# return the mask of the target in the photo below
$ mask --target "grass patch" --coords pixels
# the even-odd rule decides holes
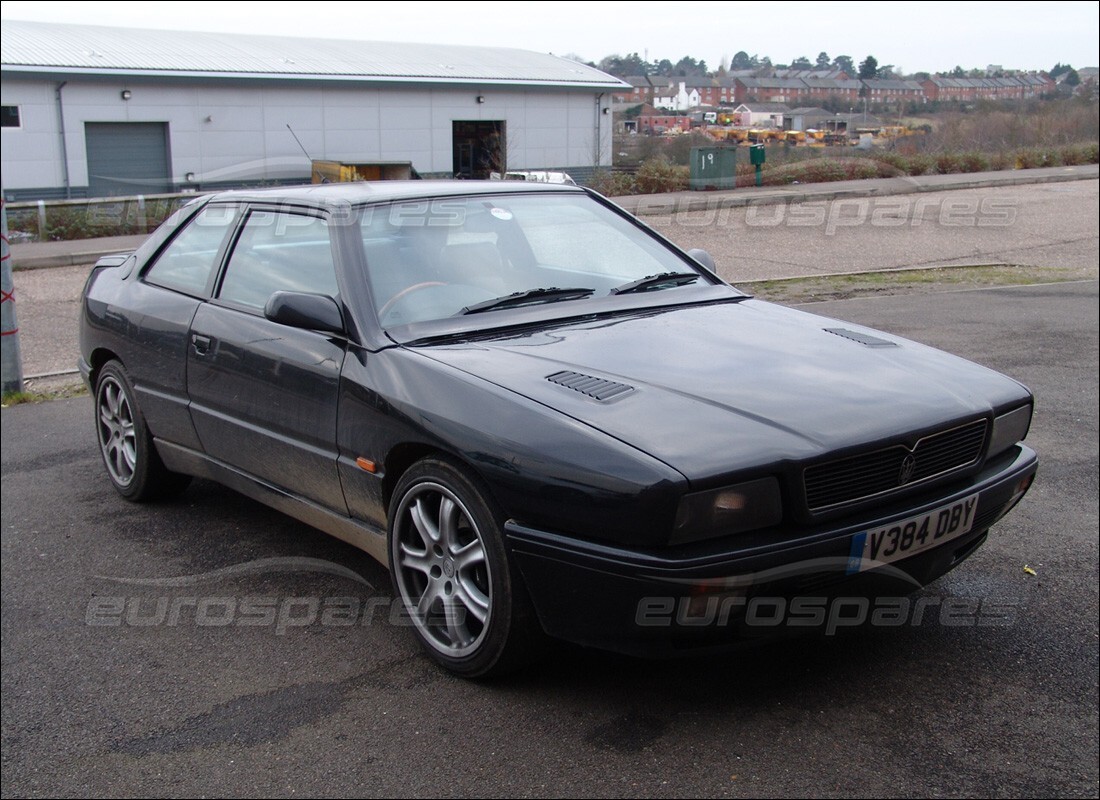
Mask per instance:
[[[6,408],[18,405],[38,403],[86,395],[89,393],[87,387],[82,383],[73,383],[65,385],[37,388],[30,387],[23,391],[4,394],[0,402],[0,407]]]
[[[819,302],[830,300],[909,293],[932,293],[964,289],[1060,282],[1096,278],[1098,271],[1094,269],[1001,265],[950,267],[874,272],[856,274],[785,279],[736,283],[739,287],[763,300],[792,304]]]

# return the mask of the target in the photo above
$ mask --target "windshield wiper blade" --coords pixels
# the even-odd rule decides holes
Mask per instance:
[[[697,273],[687,272],[668,272],[652,275],[626,283],[615,288],[610,292],[615,295],[636,292],[648,291],[689,284],[694,282],[701,276]]]
[[[584,298],[594,293],[595,289],[580,287],[568,288],[549,287],[526,290],[484,301],[465,307],[458,314],[464,315],[499,309],[510,308],[531,304],[546,303]]]

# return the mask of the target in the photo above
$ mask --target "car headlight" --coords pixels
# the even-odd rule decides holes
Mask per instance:
[[[1028,404],[996,417],[993,423],[988,454],[989,458],[995,457],[1017,443],[1024,439],[1029,429],[1032,416],[1032,405]]]
[[[744,532],[774,525],[781,521],[782,513],[778,480],[772,476],[714,490],[685,495],[681,500],[670,540],[670,544],[679,544]]]

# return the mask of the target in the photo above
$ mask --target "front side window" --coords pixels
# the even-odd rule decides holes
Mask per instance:
[[[7,128],[17,128],[21,127],[20,107],[16,105],[2,105],[0,108],[0,127]]]
[[[204,294],[226,235],[235,222],[237,213],[236,207],[223,205],[210,205],[199,212],[161,253],[143,277],[147,282],[166,288],[197,296]]]
[[[273,293],[281,290],[323,294],[336,297],[338,292],[328,226],[324,219],[297,213],[255,210],[249,213],[229,260],[218,296],[222,301],[254,310],[262,310]]]

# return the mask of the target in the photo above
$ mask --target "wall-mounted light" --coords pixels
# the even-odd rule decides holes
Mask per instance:
[[[610,114],[611,110],[609,107],[602,108],[602,112],[605,116],[606,115]]]
[[[185,176],[185,181],[188,183],[195,183],[195,172],[188,172]]]
[[[209,115],[205,117],[204,122],[208,123],[212,123],[213,119],[212,115]]]
[[[476,102],[479,104],[484,104],[485,102],[485,97],[482,95],[478,95],[476,98]]]
[[[132,95],[131,90],[126,89],[121,91],[120,95],[122,100],[127,101],[131,99]]]

